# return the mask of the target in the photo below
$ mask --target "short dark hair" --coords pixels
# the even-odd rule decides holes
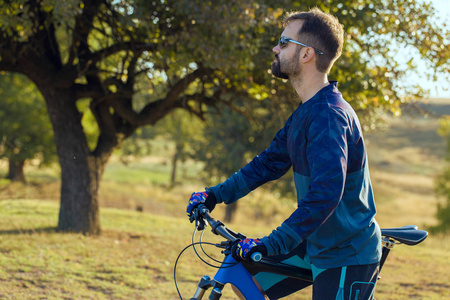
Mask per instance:
[[[328,73],[336,60],[338,59],[341,54],[343,45],[344,36],[343,26],[335,16],[323,12],[318,8],[316,7],[307,12],[294,12],[287,14],[284,23],[285,27],[290,22],[294,20],[302,20],[303,23],[298,33],[298,36],[302,35],[301,42],[310,45],[323,53],[323,55],[316,55],[316,66],[319,71],[324,73]]]

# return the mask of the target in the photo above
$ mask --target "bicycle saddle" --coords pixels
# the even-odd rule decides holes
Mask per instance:
[[[417,226],[413,225],[406,226],[395,228],[391,228],[381,229],[381,235],[390,238],[407,245],[415,245],[420,243],[427,238],[428,232],[423,230],[419,230]]]

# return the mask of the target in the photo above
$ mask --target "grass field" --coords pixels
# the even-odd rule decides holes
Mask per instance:
[[[170,167],[168,156],[155,154],[151,157],[130,163],[126,167],[114,158],[107,168],[100,192],[102,235],[98,237],[59,233],[55,231],[58,214],[58,172],[53,169],[38,169],[31,167],[27,168],[28,185],[12,184],[5,180],[0,180],[0,299],[178,299],[173,280],[173,265],[180,251],[191,242],[193,227],[186,219],[184,209],[190,192],[204,188],[204,183],[194,181],[192,171],[194,165],[185,164],[185,172],[192,179],[169,190],[168,183]],[[389,121],[391,127],[387,130],[366,135],[369,152],[371,174],[378,208],[377,220],[383,228],[413,224],[424,227],[435,223],[436,198],[433,193],[433,180],[443,166],[444,142],[436,133],[437,119],[411,116]],[[431,236],[423,243],[414,247],[402,245],[396,246],[389,257],[377,289],[377,299],[450,299],[450,242],[446,236]],[[239,202],[240,210],[230,227],[252,236],[266,235],[286,218],[294,208],[293,201],[274,198],[269,192],[260,190]],[[200,277],[206,274],[212,276],[216,270],[203,265],[189,249],[181,256],[177,272],[178,284],[185,300],[190,298]],[[311,299],[309,289],[287,299]],[[223,207],[218,207],[213,214],[220,220],[223,216]],[[208,230],[204,237],[205,241],[218,241]],[[236,299],[228,288],[221,299]],[[205,248],[219,259],[221,254],[214,248]],[[143,212],[136,211],[137,206],[143,207]]]

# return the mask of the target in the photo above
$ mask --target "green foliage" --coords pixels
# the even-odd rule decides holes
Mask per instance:
[[[432,232],[437,233],[446,233],[450,232],[450,168],[447,167],[444,172],[440,175],[436,181],[436,190],[437,194],[441,196],[444,200],[439,200],[437,204],[437,210],[436,217],[438,221],[438,224],[430,228]]]
[[[436,217],[438,221],[438,224],[430,228],[432,232],[441,233],[450,233],[450,165],[449,167],[450,159],[450,116],[445,118],[441,119],[440,125],[439,134],[445,138],[447,142],[447,165],[442,173],[436,180],[436,186],[435,191],[440,197],[437,204],[437,210]]]
[[[220,114],[216,113],[209,114],[207,120],[209,126],[206,127],[199,140],[191,143],[194,148],[194,159],[204,161],[206,165],[205,170],[205,179],[209,178],[219,182],[223,180],[245,165],[254,155],[258,147],[262,150],[262,146],[261,142],[267,141],[267,139],[261,140],[264,133],[261,127],[257,126],[258,124],[253,124],[250,120],[243,115],[228,108],[224,108]],[[252,125],[254,125],[254,130],[252,130]]]
[[[380,111],[390,110],[398,114],[399,103],[410,97],[421,97],[425,92],[405,79],[416,70],[415,55],[425,60],[432,76],[448,77],[450,54],[448,30],[430,22],[436,10],[420,0],[336,0],[316,1],[268,0],[260,1],[140,0],[64,0],[8,1],[0,0],[0,70],[24,74],[34,82],[44,96],[49,110],[61,161],[63,177],[68,178],[63,184],[86,184],[85,188],[62,188],[71,192],[86,190],[97,192],[89,180],[71,175],[72,169],[85,168],[93,175],[92,181],[97,181],[112,152],[141,127],[154,125],[176,109],[181,108],[203,119],[212,107],[218,108],[224,105],[238,110],[244,100],[252,108],[269,99],[277,111],[298,101],[291,97],[291,87],[270,76],[271,50],[276,44],[282,28],[282,19],[285,12],[295,10],[307,10],[314,6],[336,15],[345,26],[346,42],[343,55],[330,75],[330,79],[338,79],[344,96],[365,118],[370,129]],[[75,143],[86,159],[74,161],[73,148],[66,146]],[[258,124],[258,109],[250,109],[245,114]],[[234,153],[245,153],[244,148],[255,146],[244,142],[243,147],[224,150]],[[84,116],[78,120],[79,110]],[[397,61],[400,55],[405,61]],[[78,199],[72,195],[66,199]]]
[[[139,129],[131,136],[123,142],[122,146],[118,152],[120,153],[120,159],[123,163],[127,164],[129,160],[135,158],[144,157],[150,154],[152,149],[150,141],[153,139],[154,135],[152,133],[150,138],[146,132],[153,132],[153,128],[149,127]],[[143,136],[147,136],[144,139]]]
[[[0,74],[0,116],[0,158],[6,158],[13,161],[23,161],[35,158],[39,159],[40,163],[48,164],[56,159],[55,149],[52,131],[44,101],[34,85],[24,76],[16,74]]]
[[[187,81],[177,100],[184,98],[183,108],[200,115],[205,108],[198,103],[215,105],[218,101],[233,102],[226,94],[244,93],[250,102],[270,98],[276,103],[289,102],[289,88],[270,77],[270,66],[271,48],[275,45],[282,28],[282,19],[286,11],[303,10],[316,6],[337,16],[344,25],[346,42],[342,56],[329,78],[339,80],[344,97],[359,111],[366,125],[373,128],[381,107],[399,114],[399,104],[407,98],[424,96],[425,91],[415,85],[408,85],[406,78],[416,69],[418,56],[428,64],[427,77],[448,76],[450,52],[448,45],[449,32],[431,21],[436,11],[431,5],[416,0],[374,1],[359,0],[345,1],[330,0],[324,1],[241,1],[234,3],[224,0],[214,1],[107,1],[102,4],[77,0],[47,1],[37,1],[35,7],[24,1],[0,2],[1,35],[17,43],[31,43],[37,32],[51,25],[56,27],[56,40],[62,64],[77,68],[77,82],[81,84],[92,83],[92,76],[97,77],[111,94],[122,97],[131,91],[137,96],[127,100],[137,112],[153,102],[166,97],[176,84],[198,69],[209,70],[194,81]],[[94,59],[95,67],[86,65],[90,58],[77,52],[78,40],[71,40],[77,29],[83,34],[88,33],[86,42],[92,55],[103,52],[101,59]],[[128,112],[117,113],[125,107],[110,104],[106,105],[115,107],[112,116],[125,118],[127,122],[133,123]],[[92,10],[92,24],[82,24],[78,18],[82,15],[89,16],[88,10]],[[44,19],[39,28],[34,28],[38,11]],[[128,137],[136,128],[134,124],[130,131],[121,128]],[[152,126],[157,120],[151,119],[144,123]],[[95,145],[92,139],[88,138],[92,149]],[[102,125],[107,123],[102,120],[97,120]],[[100,133],[108,128],[99,128]],[[400,56],[405,62],[398,62]],[[90,130],[85,129],[88,136]]]
[[[209,184],[216,184],[224,180],[242,167],[258,154],[268,147],[275,134],[283,125],[285,120],[292,110],[293,106],[279,106],[278,111],[273,111],[273,104],[267,99],[257,103],[251,101],[247,101],[245,99],[235,99],[236,104],[241,104],[233,110],[228,106],[219,111],[214,111],[209,113],[203,131],[196,134],[196,139],[192,141],[191,136],[185,137],[189,142],[194,151],[192,151],[192,156],[194,160],[204,162],[203,178]],[[268,184],[268,188],[278,191],[285,195],[293,194],[293,183],[292,174],[288,173],[283,179],[272,183]]]
[[[359,110],[383,107],[398,113],[401,96],[420,97],[426,92],[416,86],[407,85],[406,79],[416,67],[419,56],[429,65],[427,76],[432,77],[438,74],[448,76],[450,51],[448,45],[449,33],[430,21],[435,14],[435,8],[416,0],[376,1],[272,1],[240,1],[237,5],[226,1],[142,1],[117,1],[107,2],[108,6],[102,8],[95,17],[88,43],[92,51],[108,48],[118,42],[137,41],[154,45],[155,49],[144,53],[138,59],[136,67],[153,82],[151,90],[163,87],[162,91],[168,92],[170,85],[199,67],[211,68],[217,71],[197,86],[213,92],[219,88],[233,89],[248,92],[255,98],[275,97],[275,93],[281,93],[285,89],[278,86],[272,94],[275,84],[267,74],[270,68],[270,49],[275,45],[282,28],[281,21],[285,11],[304,10],[316,6],[337,16],[345,26],[346,40],[343,56],[338,62],[330,77],[339,80],[345,97]],[[75,18],[86,8],[84,1],[54,1],[48,0],[41,3],[43,11],[51,13],[45,22],[58,24],[60,32],[67,32],[66,36],[57,38],[62,52],[71,50],[69,46],[65,46],[72,30]],[[3,34],[25,40],[33,35],[32,16],[22,12],[27,11],[27,2],[14,0],[12,4],[1,6]],[[133,58],[132,52],[125,49],[104,57],[99,64],[99,74],[103,79],[116,78],[115,83],[110,79],[108,86],[114,92],[120,91],[120,85],[128,82],[132,74],[128,68]],[[253,88],[263,89],[261,93],[251,94]],[[154,102],[158,92],[147,99]],[[108,9],[113,16],[107,20]],[[401,55],[403,63],[397,60]],[[195,94],[192,90],[187,95]],[[70,56],[62,53],[65,58]]]
[[[125,84],[132,84],[136,74],[145,77],[151,87],[145,90],[147,103],[158,99],[165,95],[176,82],[199,67],[215,70],[195,83],[196,87],[185,91],[187,105],[186,109],[194,110],[194,95],[201,91],[205,95],[211,95],[219,89],[224,89],[247,93],[251,99],[286,97],[285,87],[270,78],[270,49],[275,45],[282,28],[282,19],[285,11],[304,10],[316,6],[337,16],[344,25],[346,42],[342,57],[330,74],[330,78],[339,80],[345,97],[360,111],[368,111],[381,107],[399,113],[399,105],[404,97],[422,97],[425,91],[416,86],[407,85],[406,79],[416,67],[418,56],[428,64],[427,76],[448,75],[450,52],[448,45],[449,32],[431,21],[436,11],[431,5],[417,0],[373,1],[360,0],[346,1],[329,0],[325,1],[240,1],[236,4],[226,0],[214,1],[108,1],[95,12],[92,27],[82,29],[90,31],[87,42],[92,53],[126,42],[145,43],[153,46],[135,56],[132,49],[124,48],[104,55],[98,63],[96,72],[111,92],[119,94]],[[69,64],[82,63],[69,55],[75,45],[67,45],[73,33],[76,18],[90,8],[81,0],[63,1],[47,0],[37,2],[47,19],[40,26],[56,25],[59,33],[57,37],[60,53]],[[25,1],[1,2],[0,12],[3,37],[15,37],[19,42],[30,42],[35,33],[33,29],[34,9]],[[79,81],[85,80],[84,74],[80,73]],[[369,119],[377,114],[368,112]],[[406,61],[398,62],[399,56]]]
[[[97,143],[98,138],[99,134],[99,129],[94,116],[89,106],[91,100],[87,99],[80,99],[76,104],[78,109],[82,116],[81,121],[87,141],[89,145],[90,149],[94,149]]]
[[[162,136],[169,141],[173,141],[175,145],[175,152],[178,156],[178,159],[183,162],[191,156],[193,151],[191,143],[196,143],[204,139],[203,131],[204,123],[195,116],[183,110],[176,110],[158,123],[155,127],[156,133]]]

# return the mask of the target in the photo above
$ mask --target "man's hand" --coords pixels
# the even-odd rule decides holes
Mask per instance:
[[[268,255],[267,254],[267,249],[265,245],[258,239],[254,239],[246,238],[248,239],[241,240],[232,247],[231,254],[233,258],[237,261],[241,261],[244,260],[248,262],[252,262],[251,255],[256,252],[257,252],[261,253],[263,257]]]
[[[216,203],[216,199],[213,193],[208,194],[205,190],[204,192],[195,192],[191,195],[186,211],[186,212],[189,217],[192,213],[192,212],[198,205],[203,204],[207,207],[210,212],[215,208]]]

